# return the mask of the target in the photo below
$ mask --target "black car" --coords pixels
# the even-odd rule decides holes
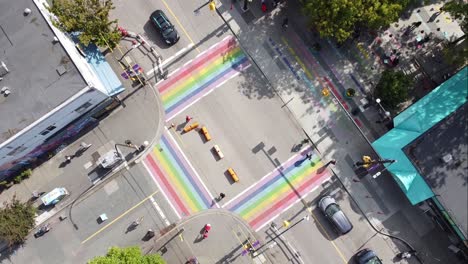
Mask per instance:
[[[173,45],[174,44],[178,41],[180,37],[177,31],[174,26],[168,19],[164,12],[161,10],[157,10],[152,13],[149,19],[159,32],[163,38],[165,42],[169,45]]]
[[[322,212],[333,225],[337,231],[341,234],[346,234],[352,230],[353,226],[340,207],[336,202],[335,199],[330,196],[324,196],[318,201],[318,206]]]
[[[365,248],[367,249],[363,249],[356,254],[355,257],[355,262],[358,264],[382,264],[381,260],[379,258],[375,252],[373,250],[369,249]]]

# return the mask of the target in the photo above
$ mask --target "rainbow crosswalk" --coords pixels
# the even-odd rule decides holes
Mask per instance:
[[[177,215],[181,218],[211,207],[212,205],[218,207],[213,202],[213,197],[209,192],[173,138],[168,132],[164,132],[160,142],[144,160],[143,164],[152,176],[159,188],[163,193],[173,208]]]
[[[266,175],[259,181],[225,204],[224,208],[238,214],[248,222],[256,231],[304,197],[330,176],[325,169],[319,170],[323,165],[319,157],[314,153],[312,157],[313,166],[304,156],[308,153],[313,153],[312,149],[308,147],[284,163],[276,170]],[[166,122],[185,109],[243,70],[250,66],[250,62],[232,37],[227,37],[176,72],[169,78],[158,85],[166,114]],[[172,136],[170,132],[165,130],[159,143],[145,159],[143,163],[179,218],[185,217],[212,207],[219,207],[211,194]]]
[[[160,93],[166,114],[166,121],[170,120],[176,115],[189,106],[199,100],[229,79],[235,76],[250,66],[250,62],[240,48],[236,40],[231,35],[218,43],[186,65],[177,71],[169,78],[158,84],[158,89]]]
[[[281,213],[297,202],[308,194],[324,181],[330,177],[328,170],[324,169],[323,164],[318,156],[314,152],[311,163],[305,156],[308,153],[312,153],[310,148],[306,148],[299,154],[284,163],[276,170],[265,176],[259,181],[229,202],[222,207],[239,215],[248,222],[253,229],[257,231],[277,217]]]

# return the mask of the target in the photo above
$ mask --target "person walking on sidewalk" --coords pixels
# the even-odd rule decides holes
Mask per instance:
[[[262,0],[261,3],[261,9],[263,13],[266,13],[267,11],[267,6],[265,2],[265,0]]]
[[[225,194],[221,192],[219,196],[219,200],[223,200],[221,199],[225,198],[226,195]]]
[[[284,18],[282,23],[282,27],[285,28],[289,27],[288,26],[288,18]]]
[[[186,123],[190,122],[193,118],[187,115],[186,118]]]

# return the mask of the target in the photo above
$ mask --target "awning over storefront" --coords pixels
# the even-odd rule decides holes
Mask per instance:
[[[394,159],[398,161],[387,166],[387,169],[392,173],[394,178],[413,205],[434,196],[434,194],[417,169],[409,159],[403,149],[406,146],[425,133],[431,128],[456,110],[466,102],[468,94],[467,83],[468,68],[466,67],[458,73],[435,89],[430,93],[394,118],[394,128],[373,143],[371,144],[374,148],[383,159]]]

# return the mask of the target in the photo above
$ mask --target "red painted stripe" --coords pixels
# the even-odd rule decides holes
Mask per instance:
[[[285,205],[289,204],[295,200],[300,199],[297,196],[296,192],[302,193],[301,192],[303,191],[308,187],[322,178],[322,176],[328,173],[328,172],[329,171],[325,170],[320,174],[316,174],[315,177],[312,177],[308,180],[295,191],[291,190],[288,195],[272,206],[259,215],[251,221],[248,223],[253,227],[255,227],[258,223],[266,218],[271,218],[270,215],[273,214],[277,214],[280,212],[275,212],[281,207]]]
[[[159,177],[159,178],[163,184],[166,188],[166,189],[169,193],[170,197],[167,198],[172,198],[176,203],[179,208],[178,208],[181,212],[187,216],[191,214],[189,212],[174,190],[154,160],[151,156],[152,155],[147,155],[147,160],[150,164],[150,166]]]
[[[360,127],[362,127],[362,124],[360,120],[356,118],[354,118],[355,123]]]
[[[339,100],[345,109],[348,110],[349,108],[347,104],[340,95],[340,94],[336,89],[329,79],[327,77],[323,77],[327,83],[329,87],[333,90],[333,92],[335,95]]]
[[[233,39],[229,38],[218,44],[218,46],[197,58],[184,68],[178,72],[177,72],[175,76],[171,76],[169,79],[162,83],[158,89],[160,93],[164,92],[166,90],[170,87],[175,83],[189,74],[198,68],[207,63],[212,59],[222,53],[237,47],[237,43],[234,45],[230,44]]]

